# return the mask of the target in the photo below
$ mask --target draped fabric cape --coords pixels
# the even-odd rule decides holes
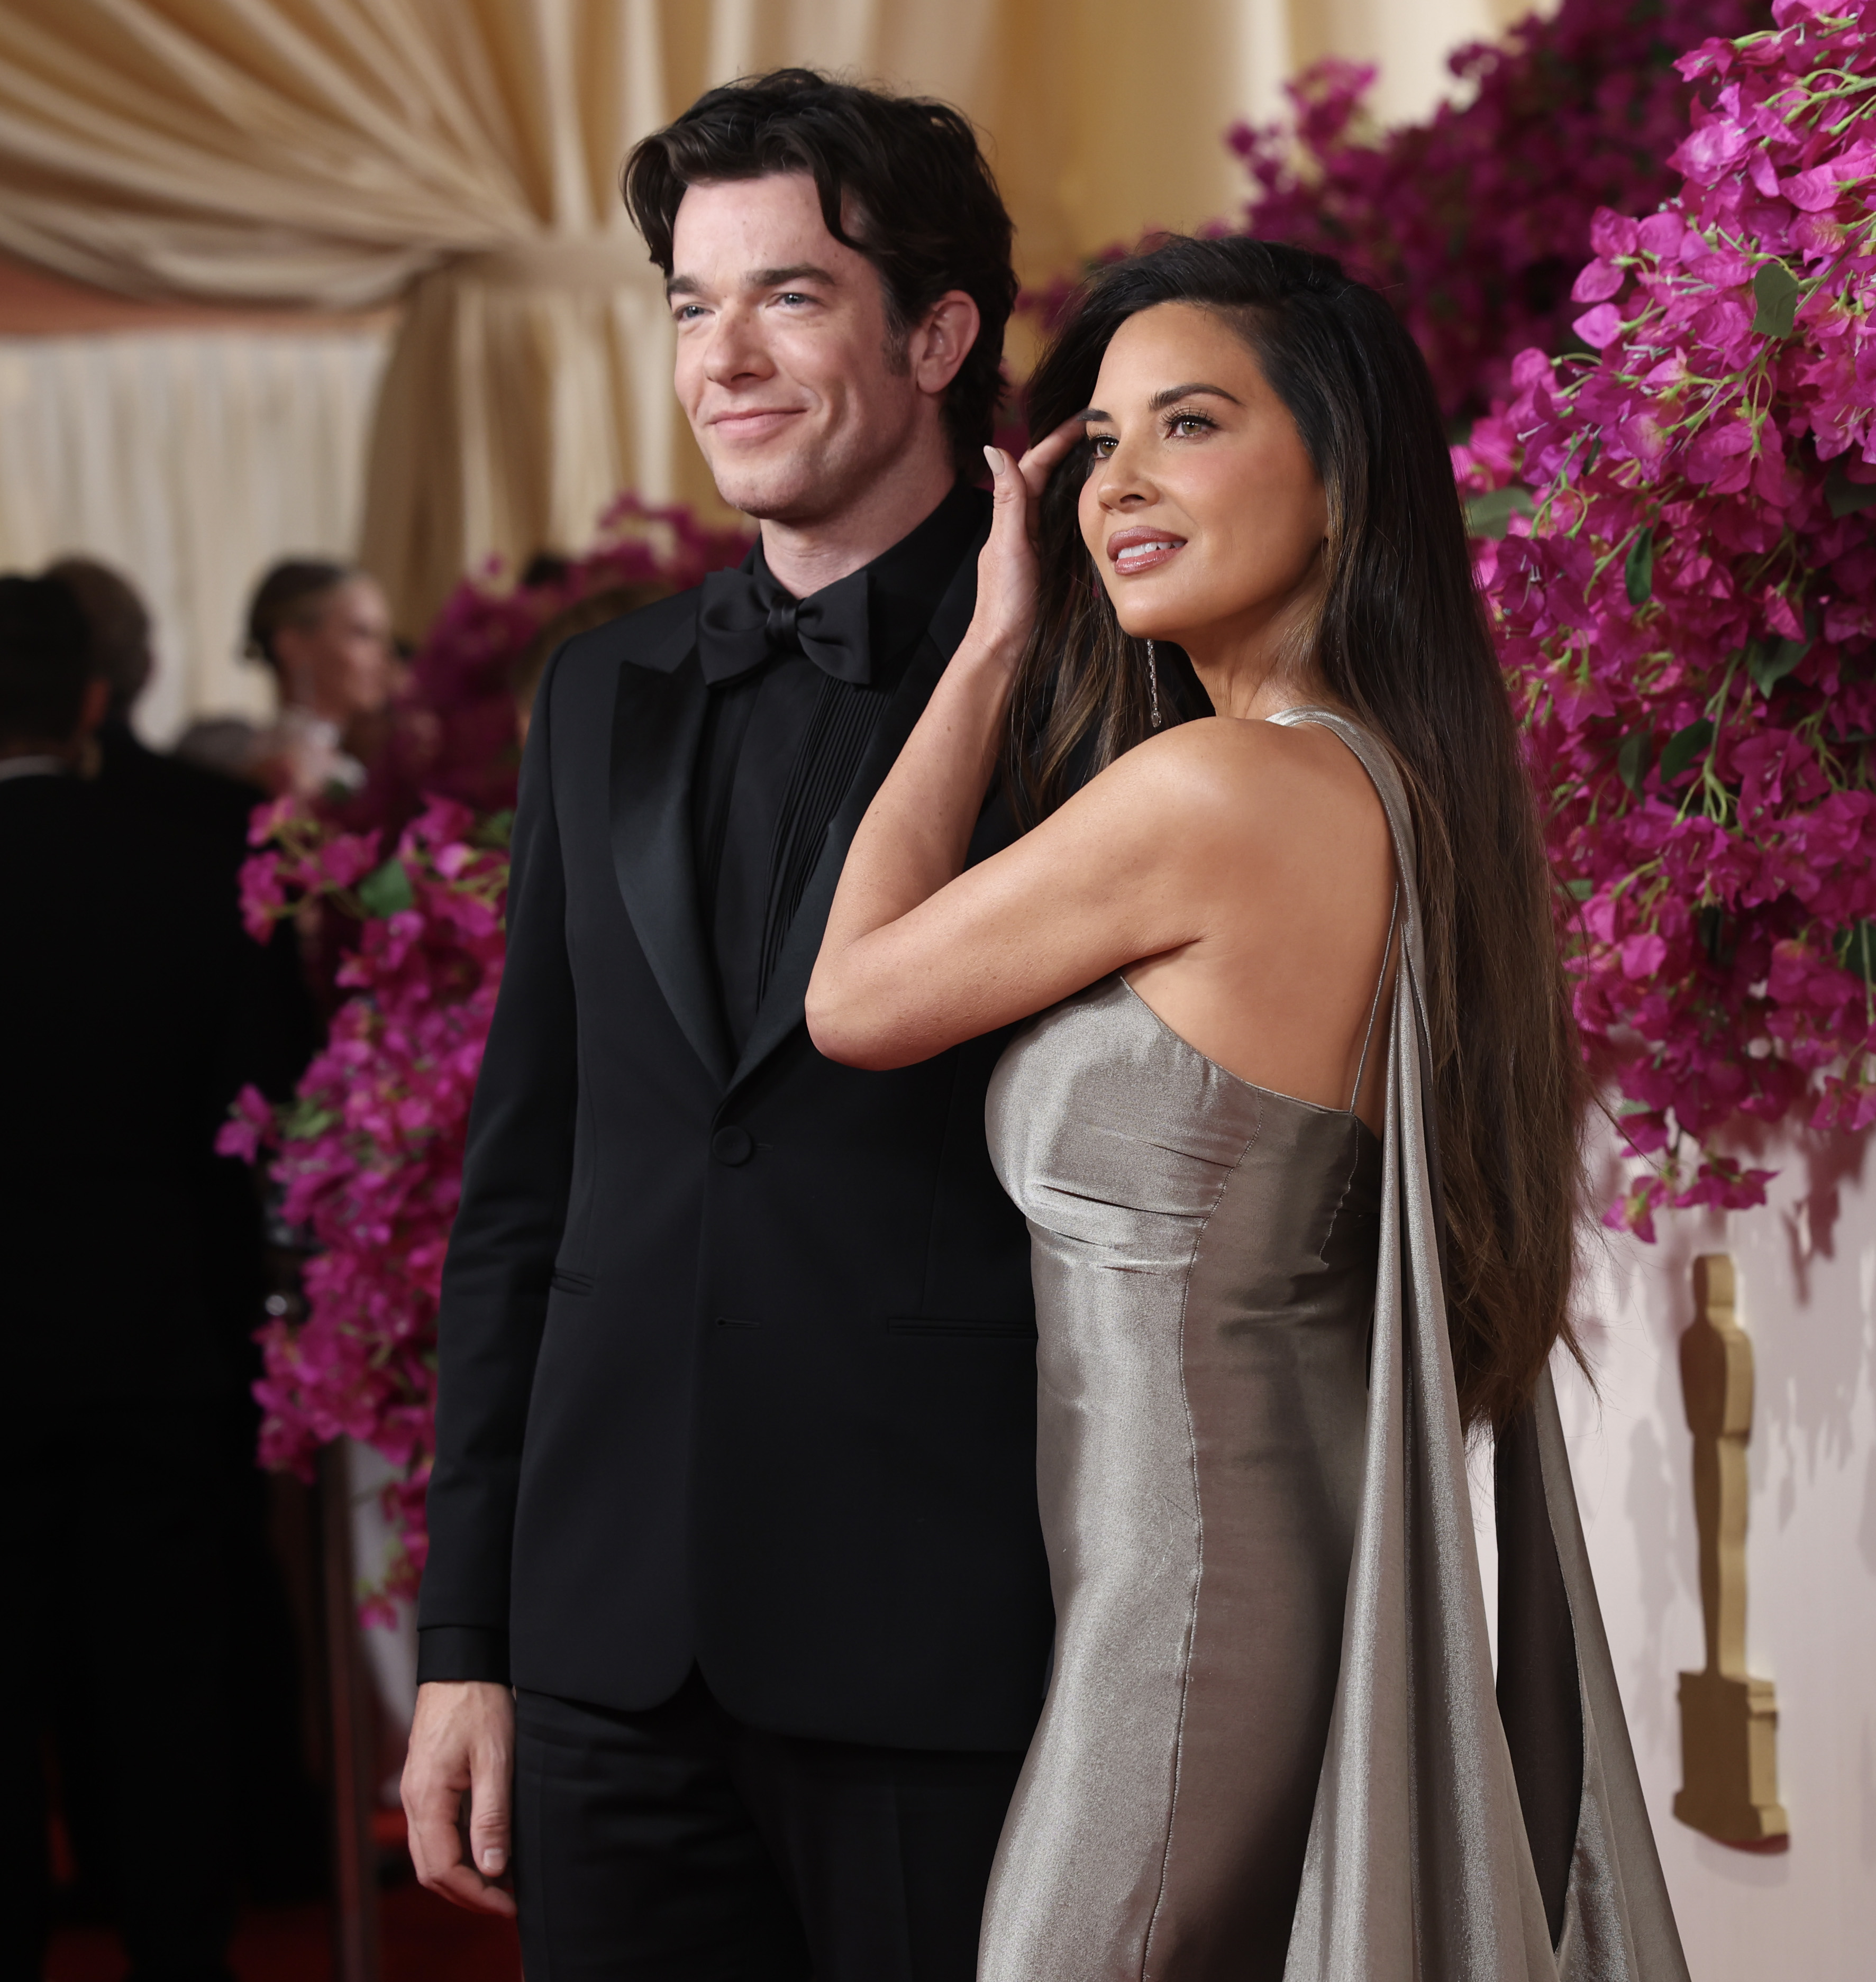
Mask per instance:
[[[1365,1459],[1337,1691],[1285,1974],[1295,1982],[1686,1982],[1686,1968],[1646,1813],[1595,1594],[1554,1392],[1547,1372],[1528,1415],[1498,1440],[1500,1573],[1500,1673],[1495,1695],[1443,1290],[1437,1160],[1412,823],[1396,768],[1371,736],[1332,712],[1310,709],[1277,719],[1320,724],[1340,736],[1369,771],[1388,814],[1405,904],[1402,952],[1389,1045],[1382,1215]]]

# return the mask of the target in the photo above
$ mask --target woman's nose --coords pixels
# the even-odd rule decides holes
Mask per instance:
[[[1138,506],[1152,499],[1152,492],[1146,477],[1140,472],[1135,457],[1122,447],[1119,447],[1104,459],[1097,471],[1096,489],[1097,499],[1103,508],[1110,510]]]

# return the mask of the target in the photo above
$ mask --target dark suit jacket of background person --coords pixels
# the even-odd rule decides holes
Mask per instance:
[[[98,756],[96,787],[117,810],[186,836],[204,853],[213,849],[229,904],[238,904],[239,868],[255,851],[247,839],[252,812],[269,797],[262,789],[148,748],[122,716],[112,716],[95,732]],[[260,1203],[253,1174],[239,1162],[215,1163],[205,1180],[207,1215],[216,1229],[207,1249],[207,1296],[216,1313],[218,1329],[245,1386],[260,1374],[259,1353],[252,1340],[265,1290]],[[243,1020],[244,1036],[260,1056],[245,1073],[275,1101],[285,1099],[316,1048],[319,1029],[292,920],[285,918],[275,926],[262,956],[243,966],[248,993],[262,1008]],[[257,1429],[258,1416],[244,1394],[242,1417]]]
[[[526,1690],[629,1710],[673,1695],[695,1663],[727,1712],[766,1731],[891,1747],[1020,1750],[1039,1713],[1053,1625],[1034,1484],[1035,1336],[1026,1230],[994,1179],[984,1142],[984,1090],[1006,1036],[991,1035],[897,1072],[860,1073],[819,1056],[803,1024],[803,998],[851,836],[970,620],[980,532],[917,646],[834,820],[743,1052],[733,1059],[697,902],[689,792],[707,696],[696,654],[695,591],[576,637],[549,663],[528,741],[515,834],[506,969],[475,1103],[463,1193],[443,1283],[438,1443],[419,1614],[422,1678],[509,1680]],[[973,861],[1012,836],[1006,810],[994,799],[978,822]]]
[[[283,1064],[264,953],[240,926],[228,836],[203,835],[75,776],[26,775],[0,780],[0,1330],[11,1407],[0,1476],[8,1519],[8,1618],[0,1662],[8,1725],[0,1745],[0,1825],[18,1847],[0,1867],[0,1938],[32,1963],[42,1912],[37,1867],[46,1822],[37,1767],[42,1721],[55,1730],[64,1810],[82,1875],[155,1973],[211,1973],[230,1917],[240,1830],[275,1848],[299,1813],[272,1797],[263,1824],[239,1824],[231,1805],[225,1732],[242,1713],[241,1785],[262,1757],[294,1752],[245,1710],[271,1685],[292,1737],[291,1677],[242,1670],[247,1650],[279,1650],[233,1603],[252,1590],[235,1536],[254,1494],[253,1406],[242,1393],[252,1306],[230,1328],[228,1201],[252,1193],[247,1172],[212,1146],[236,1089]],[[161,1783],[162,1822],[140,1815]],[[244,1451],[229,1451],[230,1434],[245,1418]]]
[[[115,800],[223,846],[237,862],[247,856],[246,835],[252,809],[267,800],[267,792],[253,786],[150,749],[139,738],[125,718],[112,715],[95,732],[98,756],[98,783]]]
[[[120,806],[100,785],[71,776],[30,776],[0,781],[0,918],[9,949],[0,981],[0,1283],[6,1287],[9,1370],[25,1381],[35,1423],[110,1403],[161,1410],[226,1397],[236,1378],[212,1297],[221,1229],[214,1209],[225,1172],[242,1181],[239,1166],[213,1154],[213,1137],[239,1084],[269,1078],[282,1064],[282,1014],[266,988],[265,953],[242,930],[226,847],[135,806]]]

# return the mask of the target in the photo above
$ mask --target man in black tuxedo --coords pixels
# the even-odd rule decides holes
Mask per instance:
[[[1013,280],[1010,222],[967,122],[953,112],[793,71],[714,91],[633,154],[625,196],[666,279],[677,330],[676,391],[726,500],[761,519],[761,541],[741,569],[569,641],[551,661],[535,708],[516,827],[506,971],[479,1088],[442,1299],[439,1428],[420,1617],[420,1695],[404,1790],[419,1876],[460,1903],[506,1912],[510,1857],[530,1977],[872,1982],[970,1977],[989,1861],[1045,1683],[1053,1623],[1033,1485],[1034,1334],[1026,1233],[989,1166],[982,1112],[999,1036],[892,1073],[860,1073],[820,1059],[803,1029],[803,998],[846,844],[970,618],[990,501],[966,483],[989,436]],[[980,822],[973,856],[993,853],[1013,830],[994,800]]]

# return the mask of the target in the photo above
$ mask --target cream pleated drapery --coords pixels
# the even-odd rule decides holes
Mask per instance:
[[[416,632],[465,566],[483,556],[582,542],[608,496],[628,485],[662,498],[696,492],[673,483],[670,435],[639,415],[663,341],[662,302],[613,185],[621,151],[663,112],[656,10],[646,0],[25,0],[0,9],[0,245],[62,273],[119,290],[339,309],[407,299],[372,436],[362,554],[388,584],[405,629]]]
[[[786,62],[809,62],[956,101],[982,124],[1020,231],[1022,272],[1034,281],[1150,224],[1189,225],[1233,205],[1240,182],[1219,137],[1234,117],[1270,113],[1297,62],[1328,51],[1384,58],[1384,109],[1401,115],[1425,108],[1453,43],[1497,31],[1516,0],[6,0],[0,7],[0,249],[72,278],[129,294],[329,311],[404,302],[373,433],[361,550],[415,632],[461,572],[487,556],[579,548],[616,490],[713,507],[713,494],[669,396],[669,331],[656,277],[619,208],[616,172],[629,145],[717,80]]]

